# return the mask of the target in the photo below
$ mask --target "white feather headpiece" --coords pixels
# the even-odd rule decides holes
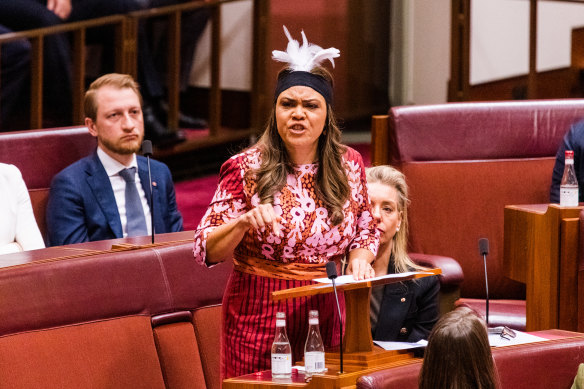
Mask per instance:
[[[283,26],[284,32],[289,41],[285,52],[276,50],[272,51],[272,58],[277,61],[288,63],[291,70],[296,71],[304,71],[309,72],[315,67],[319,65],[326,60],[330,61],[333,67],[335,66],[333,59],[340,56],[340,51],[333,47],[326,49],[314,44],[308,42],[304,31],[301,32],[303,44],[300,46],[299,42],[292,38],[286,26]]]

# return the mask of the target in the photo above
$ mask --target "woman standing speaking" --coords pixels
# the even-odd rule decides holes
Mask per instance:
[[[308,326],[308,311],[315,309],[320,313],[322,337],[326,347],[338,345],[339,322],[334,313],[334,296],[330,294],[272,302],[269,295],[274,291],[311,284],[313,279],[326,276],[325,264],[333,260],[341,270],[341,259],[348,258],[348,270],[357,280],[375,276],[371,265],[378,248],[378,235],[370,213],[363,161],[356,151],[340,143],[341,134],[332,110],[333,84],[331,74],[319,64],[337,57],[340,52],[334,48],[325,49],[308,43],[302,31],[303,44],[299,45],[284,28],[289,41],[286,52],[273,51],[273,59],[289,63],[278,75],[273,108],[268,124],[258,142],[247,150],[229,159],[221,168],[219,184],[213,199],[195,234],[194,256],[199,263],[209,265],[232,257],[234,267],[223,298],[222,347],[222,377],[227,378],[270,368],[270,348],[274,337],[276,311],[285,312],[294,361],[301,359]]]

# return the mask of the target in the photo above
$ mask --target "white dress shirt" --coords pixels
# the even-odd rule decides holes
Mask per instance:
[[[127,221],[125,203],[125,188],[126,182],[119,174],[120,171],[126,168],[136,167],[136,172],[135,183],[142,202],[142,207],[144,211],[148,232],[150,235],[152,230],[150,214],[150,207],[139,177],[136,155],[134,154],[131,162],[127,167],[111,157],[99,147],[97,149],[97,154],[100,161],[104,167],[109,178],[114,194],[119,213],[124,238],[127,236]]]
[[[28,250],[40,249],[46,247],[36,222],[33,211],[28,191],[21,174],[17,166],[0,163],[0,254],[4,254]]]

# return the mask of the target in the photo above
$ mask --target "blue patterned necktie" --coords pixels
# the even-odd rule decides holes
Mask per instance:
[[[125,194],[125,202],[127,222],[127,237],[136,236],[144,236],[148,235],[147,227],[141,200],[136,185],[135,178],[136,168],[134,167],[120,170],[119,175],[126,181]]]

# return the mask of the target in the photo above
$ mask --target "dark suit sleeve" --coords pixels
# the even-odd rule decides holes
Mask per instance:
[[[574,164],[575,170],[579,183],[579,193],[580,191],[579,202],[584,200],[582,195],[584,187],[580,176],[581,170],[579,165],[582,160],[582,154],[584,151],[584,121],[580,121],[570,127],[570,130],[565,135],[556,155],[556,159],[552,175],[552,181],[550,191],[550,203],[559,203],[560,197],[559,191],[565,163],[565,150],[574,150]]]
[[[183,230],[183,221],[182,216],[179,211],[177,205],[175,192],[174,185],[170,171],[166,165],[164,165],[165,170],[166,184],[167,213],[165,216],[166,220],[167,220],[168,232],[178,232]]]
[[[408,342],[416,342],[422,339],[427,339],[429,334],[437,320],[439,315],[438,300],[438,295],[440,287],[436,276],[431,276],[429,277],[420,278],[417,287],[419,287],[419,293],[417,293],[417,304],[418,308],[416,320],[413,323],[412,329],[408,337]]]
[[[46,220],[47,224],[49,246],[53,246],[84,242],[89,241],[88,232],[85,220],[84,202],[82,196],[76,189],[78,185],[73,177],[63,174],[59,174],[52,180],[47,208]]]

